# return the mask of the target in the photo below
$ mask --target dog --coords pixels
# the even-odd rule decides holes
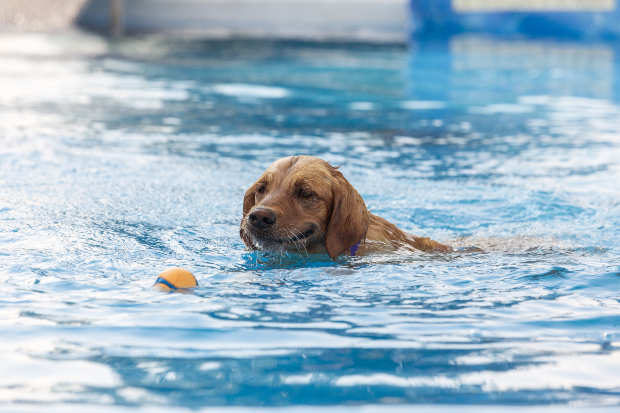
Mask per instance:
[[[452,248],[429,238],[414,236],[403,231],[384,219],[369,212],[361,196],[337,168],[318,158],[310,156],[293,156],[280,159],[273,163],[245,193],[243,203],[243,216],[240,227],[240,236],[246,246],[254,250],[286,252],[294,250],[312,253],[327,253],[332,260],[343,254],[354,256],[360,256],[375,252],[404,248],[425,251],[452,252]]]

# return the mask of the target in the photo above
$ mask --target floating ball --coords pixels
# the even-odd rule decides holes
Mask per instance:
[[[164,291],[169,291],[182,290],[199,286],[193,274],[182,268],[174,267],[166,270],[159,275],[153,287],[154,288]]]

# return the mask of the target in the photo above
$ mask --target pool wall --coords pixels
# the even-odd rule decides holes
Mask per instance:
[[[458,33],[469,32],[507,35],[520,34],[537,37],[559,37],[579,39],[616,39],[620,37],[620,15],[616,0],[576,0],[572,1],[544,0],[533,1],[527,0],[498,0],[492,1],[470,0],[438,0],[434,1],[412,0],[411,5],[413,19],[412,30],[415,35],[447,36]]]
[[[407,27],[409,20],[408,0],[291,0],[233,0],[229,1],[213,0],[133,0],[125,2],[125,27],[127,33],[171,33],[204,37],[255,37],[353,40],[380,42],[405,42],[407,37]],[[101,31],[108,30],[110,9],[108,0],[94,0],[85,8],[78,21],[79,26]]]

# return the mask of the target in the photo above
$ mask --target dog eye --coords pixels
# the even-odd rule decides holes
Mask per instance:
[[[304,189],[301,189],[299,192],[299,196],[305,198],[311,197],[313,195],[312,192],[308,191]]]
[[[261,186],[258,190],[258,192],[262,194],[263,193],[266,191],[266,187],[265,186]]]

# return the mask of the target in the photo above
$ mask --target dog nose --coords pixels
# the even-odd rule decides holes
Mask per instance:
[[[268,229],[275,224],[276,220],[276,216],[274,212],[268,209],[255,209],[249,216],[250,223],[256,228],[260,230]]]

